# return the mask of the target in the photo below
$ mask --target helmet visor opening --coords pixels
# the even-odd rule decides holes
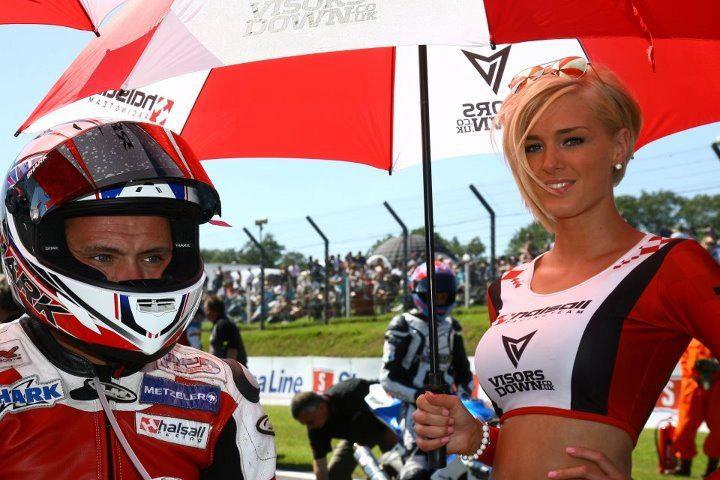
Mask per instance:
[[[114,199],[89,202],[75,202],[47,216],[36,229],[37,237],[35,241],[37,257],[40,263],[68,277],[94,286],[132,293],[148,293],[174,291],[186,288],[197,282],[203,274],[203,264],[200,254],[198,241],[199,235],[198,221],[199,209],[196,204],[171,200],[161,201],[156,199],[151,206],[141,199]],[[159,278],[127,278],[120,281],[109,280],[101,270],[80,260],[74,256],[67,244],[65,219],[94,216],[154,216],[166,218],[169,224],[172,244],[169,262]]]
[[[456,289],[456,283],[455,278],[449,275],[437,275],[436,273],[435,278],[436,293],[435,304],[438,307],[447,307],[451,306],[455,303]],[[429,285],[428,278],[424,278],[416,284],[414,291],[426,305],[429,304],[428,295],[429,297]]]

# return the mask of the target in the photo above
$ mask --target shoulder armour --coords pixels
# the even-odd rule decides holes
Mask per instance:
[[[231,367],[230,368],[232,372],[235,385],[244,398],[253,403],[258,403],[260,398],[260,389],[257,381],[252,373],[235,359],[226,358],[221,360]]]

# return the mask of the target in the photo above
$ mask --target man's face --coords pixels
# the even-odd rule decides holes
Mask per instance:
[[[65,231],[67,243],[71,253],[77,260],[102,272],[110,282],[120,282],[129,280],[160,279],[172,257],[172,236],[169,222],[165,217],[151,216],[92,216],[72,218],[65,220]]]
[[[316,429],[321,428],[325,425],[328,415],[327,404],[323,403],[312,409],[306,409],[300,413],[297,420],[309,429]]]

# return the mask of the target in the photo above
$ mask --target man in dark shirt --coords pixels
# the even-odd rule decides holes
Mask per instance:
[[[228,358],[235,359],[246,367],[247,365],[247,355],[237,325],[225,316],[225,305],[220,297],[213,295],[206,300],[204,305],[206,318],[214,324],[210,338],[210,353],[220,358]]]
[[[375,416],[365,401],[371,382],[361,379],[353,378],[339,383],[332,387],[323,395],[312,392],[302,392],[295,395],[291,403],[291,411],[294,418],[308,428],[308,435],[313,453],[313,470],[318,480],[350,480],[356,464],[353,452],[353,443],[371,447],[378,445],[383,452],[391,449],[397,441],[393,432]],[[332,450],[331,439],[342,439],[335,448],[329,464],[326,459],[327,454]]]

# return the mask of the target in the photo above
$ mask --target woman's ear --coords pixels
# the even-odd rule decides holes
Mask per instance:
[[[620,163],[625,166],[632,154],[631,148],[631,133],[629,129],[623,126],[614,136],[614,142],[613,165]]]

